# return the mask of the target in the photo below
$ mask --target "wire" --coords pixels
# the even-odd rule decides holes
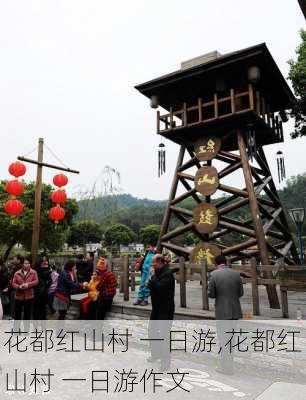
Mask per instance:
[[[33,153],[35,150],[36,152],[38,148],[37,147],[37,146],[29,152],[23,155],[23,157],[26,157]]]
[[[68,169],[69,169],[67,165],[59,158],[56,155],[47,145],[45,142],[44,145],[54,158],[63,166]]]

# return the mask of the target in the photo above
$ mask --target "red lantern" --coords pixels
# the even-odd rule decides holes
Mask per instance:
[[[60,187],[67,185],[68,181],[67,175],[66,177],[64,174],[59,174],[54,176],[53,181],[54,185]]]
[[[51,194],[51,198],[52,202],[56,203],[57,204],[64,204],[66,202],[67,198],[67,196],[65,190],[59,190],[61,189],[54,191]]]
[[[26,171],[26,166],[22,163],[18,161],[16,161],[10,165],[8,170],[10,174],[17,178],[24,175]]]
[[[24,190],[24,185],[23,183],[18,181],[19,180],[11,180],[13,181],[8,181],[5,188],[6,192],[14,196],[18,196],[23,194]]]
[[[65,209],[61,207],[58,205],[59,206],[52,207],[49,211],[49,219],[51,219],[54,223],[58,224],[57,223],[65,218]]]
[[[4,207],[4,211],[8,214],[12,216],[17,216],[22,213],[24,208],[24,204],[21,201],[14,199],[13,200],[9,200],[5,203]]]

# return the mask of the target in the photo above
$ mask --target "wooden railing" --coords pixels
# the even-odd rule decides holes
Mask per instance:
[[[259,91],[254,91],[253,87],[250,83],[247,90],[239,92],[233,88],[229,90],[230,95],[225,97],[219,98],[216,92],[210,100],[204,103],[202,98],[198,98],[197,104],[189,106],[184,102],[181,108],[174,110],[172,106],[169,113],[161,115],[160,111],[157,111],[157,133],[163,133],[169,131],[186,127],[190,127],[198,124],[210,122],[219,119],[227,118],[230,116],[251,111],[255,111],[264,121],[269,127],[273,129],[281,141],[283,140],[283,134],[282,123],[277,116],[272,112],[269,104]]]
[[[241,265],[235,264],[231,265],[232,269],[240,273],[244,284],[251,284],[253,315],[260,316],[260,306],[259,285],[272,285],[279,286],[281,295],[282,314],[283,318],[289,318],[288,301],[287,291],[306,291],[306,267],[281,265],[270,265],[266,266],[256,264],[254,257],[249,264]],[[186,263],[182,258],[179,263],[169,265],[173,271],[176,280],[180,286],[180,307],[187,308],[187,281],[197,281],[201,282],[201,301],[203,310],[209,310],[208,287],[209,274],[213,269],[207,267],[205,263],[199,264]],[[125,301],[129,301],[130,289],[135,292],[136,284],[136,277],[140,277],[140,273],[135,271],[134,263],[130,262],[130,258],[128,256],[121,258],[117,258],[110,261],[111,268],[116,275],[118,280],[119,289],[123,296]],[[264,277],[267,272],[272,272],[274,278],[266,278]]]

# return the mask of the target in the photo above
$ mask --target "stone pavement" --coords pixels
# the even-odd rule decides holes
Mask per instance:
[[[178,284],[176,284],[175,298],[176,310],[176,317],[185,319],[202,318],[210,319],[214,318],[214,299],[209,299],[209,311],[202,310],[202,305],[201,300],[202,298],[200,282],[195,281],[187,283],[187,308],[183,308],[179,307],[180,301],[180,288]],[[114,302],[113,310],[116,314],[120,313],[128,315],[134,315],[138,317],[147,317],[151,309],[151,305],[145,306],[133,306],[133,303],[137,295],[137,287],[135,292],[130,292],[130,301],[123,301],[123,294],[117,293]],[[291,319],[296,319],[297,313],[297,309],[300,308],[304,319],[306,319],[306,292],[288,292],[289,314]],[[282,314],[281,309],[270,309],[265,287],[260,285],[259,290],[261,315],[253,318],[260,319],[277,319],[282,318]],[[252,303],[251,288],[250,284],[245,284],[244,289],[245,293],[241,300],[243,313],[246,314],[252,313]]]

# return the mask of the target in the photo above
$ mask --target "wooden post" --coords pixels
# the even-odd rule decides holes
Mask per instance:
[[[123,264],[123,287],[124,297],[124,301],[128,301],[129,299],[129,257],[128,255],[124,257]]]
[[[234,89],[230,89],[231,105],[231,111],[234,115],[235,111],[235,94]]]
[[[250,109],[253,110],[254,110],[254,95],[252,83],[251,85],[250,83],[248,87],[249,91],[249,99]]]
[[[42,167],[41,163],[43,162],[43,146],[44,142],[43,138],[39,138],[38,145],[38,160],[36,180],[35,195],[34,221],[33,221],[32,244],[31,248],[32,262],[33,266],[37,257],[39,244],[40,222],[41,205],[42,183]]]
[[[281,293],[281,298],[282,312],[283,318],[289,318],[288,300],[287,291],[287,287],[283,286],[280,287]]]
[[[120,268],[119,267],[120,279],[120,284],[119,291],[120,293],[124,293],[124,258],[120,258],[119,260],[119,264]]]
[[[131,280],[131,291],[135,291],[136,284],[135,279],[135,267],[134,263],[131,263],[131,270],[130,274]]]
[[[203,310],[209,310],[208,288],[207,269],[207,265],[206,261],[202,261],[200,265],[201,265],[201,272],[202,290],[202,306]]]
[[[186,303],[186,268],[185,261],[183,257],[181,257],[180,260],[180,302],[180,306],[184,308],[186,308],[187,304]]]
[[[257,273],[256,263],[256,259],[253,257],[251,260],[251,264],[252,284],[252,292],[253,310],[253,314],[259,316],[260,314],[259,294],[258,290]]]
[[[269,265],[268,251],[264,232],[262,222],[260,216],[258,204],[254,189],[254,188],[251,170],[247,155],[245,142],[242,134],[240,130],[237,130],[238,144],[241,159],[245,181],[246,187],[248,193],[250,210],[252,216],[254,227],[256,233],[257,243],[259,249],[262,265]],[[280,306],[277,294],[276,287],[272,285],[267,285],[267,291],[271,308],[280,308]],[[272,276],[271,272],[269,275]]]
[[[214,95],[214,117],[217,118],[218,118],[218,96],[216,92]]]
[[[170,193],[167,206],[164,215],[162,223],[161,228],[160,234],[157,246],[157,251],[160,253],[162,249],[161,240],[164,235],[168,229],[171,213],[171,202],[174,198],[175,197],[179,181],[178,173],[181,166],[182,165],[185,153],[185,146],[181,146],[176,167],[176,168],[173,179]]]

